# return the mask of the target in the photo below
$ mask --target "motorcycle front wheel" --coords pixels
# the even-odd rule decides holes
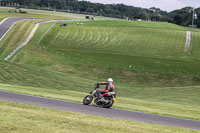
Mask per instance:
[[[83,100],[83,104],[86,105],[88,105],[92,102],[93,98],[91,95],[87,95]]]

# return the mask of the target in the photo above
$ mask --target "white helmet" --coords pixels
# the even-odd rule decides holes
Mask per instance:
[[[109,82],[113,82],[113,79],[112,78],[108,78],[107,82],[108,81]]]

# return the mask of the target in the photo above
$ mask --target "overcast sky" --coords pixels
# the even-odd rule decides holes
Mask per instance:
[[[84,1],[89,1],[95,3],[100,3],[111,4],[116,3],[114,4],[122,3],[128,5],[134,6],[137,7],[148,8],[153,7],[157,7],[161,9],[166,11],[170,11],[174,10],[179,9],[186,6],[194,6],[195,4],[195,7],[200,7],[200,0],[86,0]]]

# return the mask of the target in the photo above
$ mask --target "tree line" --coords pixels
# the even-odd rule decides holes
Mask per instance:
[[[149,8],[149,9],[131,6],[126,5],[122,4],[110,4],[92,3],[87,1],[69,0],[0,0],[0,4],[1,6],[3,1],[5,5],[9,3],[19,3],[19,5],[28,8],[43,9],[50,10],[54,10],[59,9],[63,11],[85,13],[96,15],[98,15],[114,17],[125,19],[125,18],[133,20],[138,19],[143,19],[143,20],[167,22],[174,23],[179,25],[186,26],[192,25],[192,18],[194,15],[194,24],[198,27],[200,27],[200,8],[196,8],[193,14],[193,8],[191,7],[187,7],[169,12],[161,10],[161,9],[154,7]]]

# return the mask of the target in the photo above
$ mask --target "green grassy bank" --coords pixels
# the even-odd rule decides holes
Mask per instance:
[[[57,24],[54,23],[42,24],[28,45],[11,59],[13,62],[51,69],[62,72],[69,72],[90,79],[100,79],[102,80],[108,77],[113,77],[118,82],[133,83],[138,85],[157,86],[170,86],[199,85],[200,76],[199,59],[198,60],[199,55],[198,51],[200,38],[199,32],[192,32],[192,37],[191,46],[185,53],[184,49],[185,45],[186,28],[172,24],[164,23],[143,22],[121,21],[91,21],[89,22],[84,22],[82,26],[76,22],[68,22],[68,27],[61,27]],[[48,32],[46,37],[44,34]]]
[[[25,133],[34,132],[44,132],[75,133],[79,133],[79,132],[83,133],[92,131],[97,133],[106,132],[117,133],[115,132],[122,133],[131,133],[135,132],[146,133],[146,132],[153,133],[163,132],[164,133],[170,133],[174,132],[179,133],[185,132],[186,133],[197,133],[198,131],[186,129],[156,125],[137,122],[128,121],[116,119],[106,118],[98,116],[91,116],[83,114],[78,114],[60,111],[49,109],[42,108],[28,105],[12,103],[4,102],[0,101],[0,132],[9,133],[20,133],[27,132]]]

